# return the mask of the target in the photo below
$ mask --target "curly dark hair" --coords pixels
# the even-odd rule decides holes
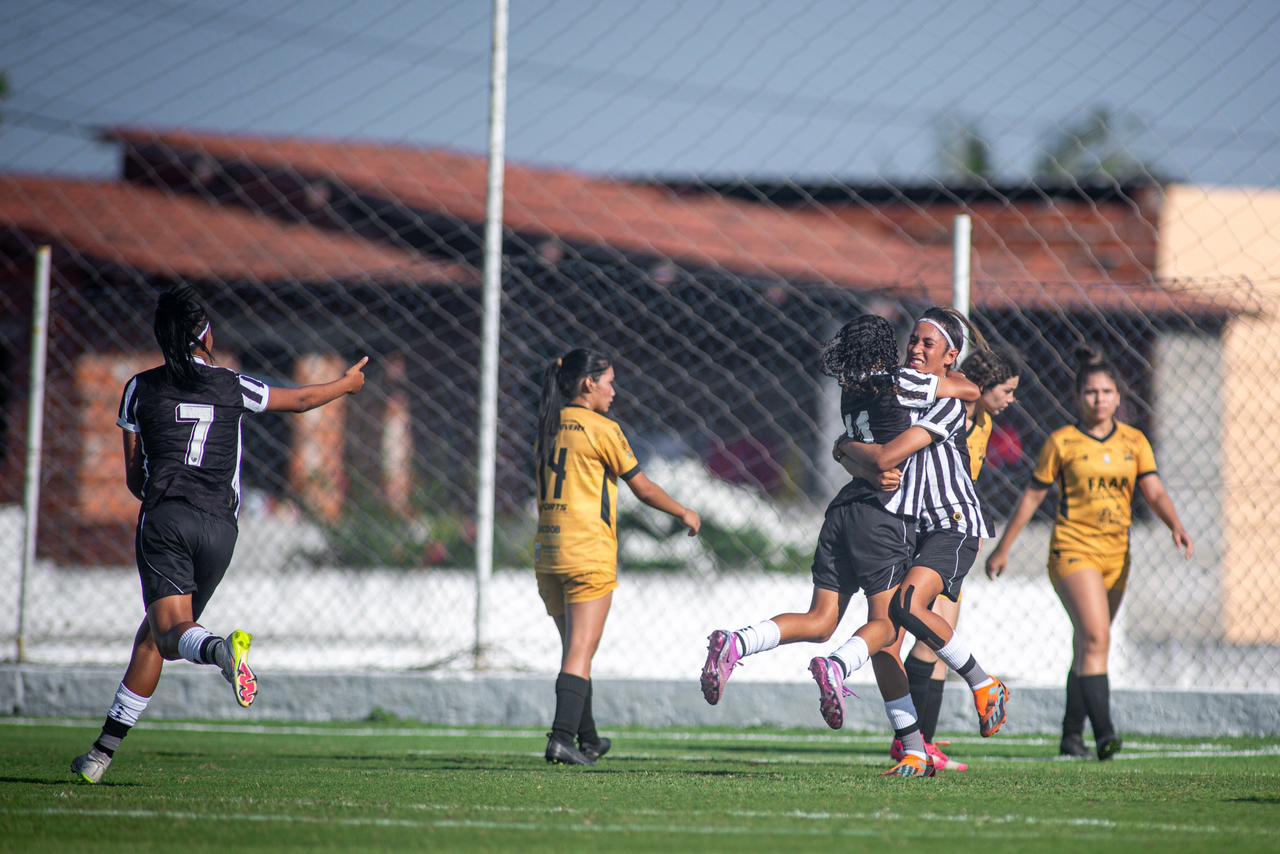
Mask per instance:
[[[876,315],[863,314],[846,323],[833,338],[824,344],[819,365],[822,373],[835,379],[845,391],[858,396],[875,396],[893,387],[899,360],[898,346],[893,326],[889,321]]]
[[[1008,351],[976,350],[966,358],[961,368],[962,372],[984,392],[1020,375],[1021,371],[1019,361]]]

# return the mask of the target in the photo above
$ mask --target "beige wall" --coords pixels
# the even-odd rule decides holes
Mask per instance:
[[[1160,278],[1193,280],[1188,286],[1231,302],[1251,305],[1256,311],[1231,318],[1225,330],[1222,363],[1223,390],[1222,471],[1223,494],[1222,631],[1226,640],[1237,643],[1280,643],[1280,525],[1280,395],[1274,385],[1259,385],[1260,375],[1271,373],[1270,365],[1280,351],[1280,190],[1175,186],[1168,188],[1161,218],[1157,269]]]

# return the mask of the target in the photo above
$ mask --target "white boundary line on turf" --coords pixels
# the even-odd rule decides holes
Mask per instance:
[[[620,810],[620,816],[667,817],[718,817],[805,821],[803,827],[708,826],[704,823],[690,825],[508,822],[453,818],[430,820],[292,815],[281,813],[236,813],[237,820],[259,823],[300,824],[326,826],[426,829],[477,829],[556,833],[650,833],[708,835],[730,834],[784,836],[881,836],[884,830],[876,825],[883,822],[911,822],[918,831],[945,824],[962,824],[979,828],[988,839],[994,826],[1010,829],[1056,827],[1128,833],[1218,834],[1224,831],[1214,825],[1177,824],[1156,822],[1122,822],[1104,818],[1074,817],[1047,818],[1013,815],[900,814],[889,810],[863,813],[788,811],[691,811],[672,814],[654,810]],[[61,816],[88,818],[115,818],[226,822],[226,816],[220,813],[134,809],[20,808],[2,807],[0,815]],[[451,811],[538,812],[545,815],[550,809],[477,805],[407,804],[408,809]],[[553,812],[568,815],[593,813],[560,807]],[[871,826],[853,827],[847,822],[872,822]],[[1023,834],[1001,834],[1007,837]]]
[[[434,738],[545,738],[545,730],[525,729],[406,728],[342,727],[314,724],[272,726],[259,724],[146,721],[143,726],[148,730],[256,735],[316,735],[350,737]],[[875,734],[784,734],[749,732],[704,732],[637,729],[623,729],[623,735],[651,741],[786,744],[879,745],[887,743],[887,736]],[[1204,753],[1223,755],[1224,744],[1204,741],[1188,742],[1171,741],[1163,743],[1135,740],[1124,743],[1126,751],[1153,751],[1166,758],[1194,757]],[[967,745],[1015,744],[1021,746],[1047,746],[1056,744],[1056,740],[1043,737],[1003,734],[995,741],[966,735],[949,739],[950,744]],[[99,723],[99,719],[0,717],[0,725],[71,728],[92,727]],[[1269,755],[1278,745],[1236,755]],[[1133,753],[1121,753],[1120,757],[1135,758]]]

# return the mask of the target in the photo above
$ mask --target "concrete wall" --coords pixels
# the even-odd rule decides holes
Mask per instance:
[[[1207,434],[1200,463],[1220,460],[1223,491],[1221,521],[1223,552],[1219,595],[1223,638],[1237,644],[1280,644],[1280,621],[1275,618],[1280,601],[1280,530],[1275,521],[1280,492],[1280,395],[1268,378],[1268,366],[1280,350],[1280,191],[1174,185],[1168,188],[1161,215],[1158,272],[1162,278],[1192,280],[1184,285],[1237,310],[1224,329],[1219,391],[1200,368],[1190,371],[1182,384],[1184,413],[1197,414],[1219,404],[1223,414],[1219,454],[1214,454]],[[1196,470],[1196,476],[1211,480],[1211,472]],[[1188,460],[1188,471],[1194,471],[1198,461]],[[1165,387],[1177,390],[1172,379]]]

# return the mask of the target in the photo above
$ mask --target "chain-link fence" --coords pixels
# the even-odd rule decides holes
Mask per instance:
[[[531,451],[540,373],[548,358],[577,345],[612,354],[621,391],[615,409],[651,477],[704,516],[702,537],[687,539],[620,489],[621,585],[596,667],[602,675],[695,679],[711,628],[739,626],[808,605],[810,561],[824,506],[842,481],[828,450],[839,425],[837,388],[816,370],[820,344],[850,315],[873,310],[904,331],[923,307],[951,301],[951,222],[960,213],[973,220],[972,316],[987,336],[1021,358],[1020,404],[998,419],[979,493],[1002,529],[1048,433],[1075,419],[1070,351],[1088,341],[1114,358],[1128,387],[1121,416],[1151,437],[1162,476],[1198,549],[1183,563],[1160,522],[1139,505],[1132,534],[1133,576],[1113,636],[1112,668],[1123,685],[1280,688],[1280,572],[1269,521],[1280,454],[1280,394],[1264,380],[1262,362],[1280,345],[1278,193],[1179,185],[1143,169],[1103,171],[1119,140],[1074,133],[1075,146],[1039,151],[1063,169],[1031,179],[992,175],[977,164],[931,179],[763,178],[747,172],[705,180],[617,168],[599,176],[513,163],[506,174],[494,577],[479,617],[474,577],[485,157],[420,146],[112,127],[99,134],[118,163],[112,181],[0,176],[0,639],[9,655],[16,630],[34,246],[54,246],[38,561],[26,576],[25,647],[31,661],[119,663],[142,612],[131,538],[137,507],[124,485],[115,408],[128,377],[158,361],[149,327],[156,293],[176,280],[194,282],[209,303],[221,360],[274,386],[331,379],[363,354],[372,357],[363,393],[304,416],[269,414],[246,420],[240,544],[230,571],[203,620],[214,629],[253,629],[262,667],[555,670],[559,642],[536,594],[531,564],[535,512]],[[1007,575],[993,583],[976,566],[966,586],[962,631],[989,668],[1023,683],[1059,684],[1070,660],[1070,625],[1045,576],[1051,518],[1045,512],[1020,537]],[[802,679],[814,647],[801,645],[752,660],[742,678]],[[798,90],[788,110],[808,109],[816,125],[839,107]],[[629,77],[578,80],[579,94],[598,96]],[[538,65],[513,61],[513,87],[534,86]],[[692,85],[669,98],[716,105],[719,95]],[[865,612],[856,600],[841,631],[855,627]],[[686,144],[725,145],[713,129]]]

